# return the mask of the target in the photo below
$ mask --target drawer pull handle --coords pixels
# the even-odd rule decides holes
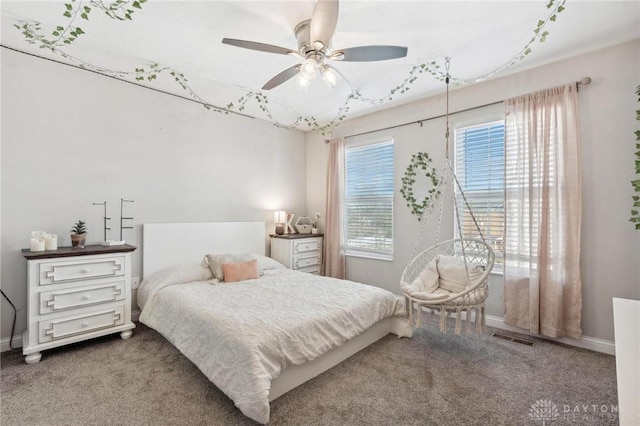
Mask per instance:
[[[81,327],[85,328],[89,326],[89,322],[84,321],[86,322],[81,323]]]
[[[91,298],[92,297],[88,294],[85,295],[81,298],[84,300],[90,300]]]
[[[88,273],[89,271],[89,269],[87,268],[82,268],[80,272],[84,274]]]

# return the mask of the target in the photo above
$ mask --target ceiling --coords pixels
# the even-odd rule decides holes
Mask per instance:
[[[443,68],[446,56],[451,58],[450,74],[455,81],[473,85],[479,78],[494,78],[640,37],[640,1],[595,1],[567,0],[554,22],[549,20],[548,1],[360,1],[342,0],[332,48],[344,48],[365,45],[397,45],[409,47],[406,58],[377,62],[330,62],[347,79],[331,89],[319,78],[305,91],[296,84],[295,78],[269,91],[259,89],[273,76],[299,62],[298,58],[249,50],[222,44],[224,37],[260,42],[298,50],[293,28],[313,14],[315,1],[170,1],[152,0],[142,3],[140,9],[131,6],[131,20],[111,19],[96,7],[99,1],[68,1],[72,8],[88,6],[91,10],[88,21],[77,16],[72,25],[81,27],[83,33],[69,45],[61,43],[56,53],[27,42],[23,33],[13,26],[20,21],[41,22],[41,32],[48,37],[58,26],[67,27],[72,21],[62,15],[67,9],[63,1],[2,1],[2,46],[88,68],[99,67],[106,73],[150,87],[271,121],[277,124],[309,130],[308,121],[319,127],[341,116],[341,107],[348,106],[347,119],[443,92],[445,84],[428,73],[416,73],[417,80],[402,86],[416,65],[434,63]],[[529,43],[540,20],[547,22],[539,34],[548,31],[545,41],[531,43],[531,53],[507,66]],[[134,70],[139,67],[147,70],[155,62],[159,69],[171,68],[156,74],[157,79],[136,81]],[[171,75],[171,70],[186,77],[187,90],[180,86]],[[367,99],[349,99],[353,89]],[[400,86],[410,88],[405,94],[393,89]],[[244,96],[248,99],[241,110]]]

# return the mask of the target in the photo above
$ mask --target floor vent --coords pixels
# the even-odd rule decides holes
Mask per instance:
[[[516,343],[523,344],[529,346],[533,346],[535,341],[514,337],[505,334],[499,333],[497,333],[497,332],[492,334],[493,337],[496,337],[504,340],[511,341]]]

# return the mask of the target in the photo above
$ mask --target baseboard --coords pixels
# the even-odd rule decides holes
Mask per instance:
[[[11,350],[10,343],[10,337],[6,338],[4,338],[0,340],[0,352],[3,352]],[[22,346],[22,334],[18,334],[20,335],[15,335],[13,339],[13,344],[14,348],[21,348]]]
[[[552,339],[544,336],[534,335],[536,337],[543,338],[565,344],[595,351],[612,355],[615,355],[615,342],[587,336],[583,336],[579,339],[563,338]],[[492,327],[519,333],[532,335],[521,328],[514,327],[505,323],[502,317],[486,315],[486,325]],[[9,338],[0,339],[0,352],[10,351]],[[17,348],[22,346],[22,334],[14,336],[13,346]],[[139,322],[140,310],[136,310],[131,312],[132,321]]]
[[[583,336],[579,339],[565,338],[567,337],[557,338],[551,338],[544,336],[537,335],[529,333],[525,330],[505,323],[503,318],[486,314],[485,319],[488,326],[505,330],[533,336],[569,345],[612,355],[615,355],[615,342],[587,336]]]

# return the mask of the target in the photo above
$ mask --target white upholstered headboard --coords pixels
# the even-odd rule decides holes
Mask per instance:
[[[161,223],[143,224],[143,276],[147,277],[154,272],[169,266],[191,261],[198,262],[208,253],[242,253],[265,254],[265,222],[217,222],[215,223]]]

